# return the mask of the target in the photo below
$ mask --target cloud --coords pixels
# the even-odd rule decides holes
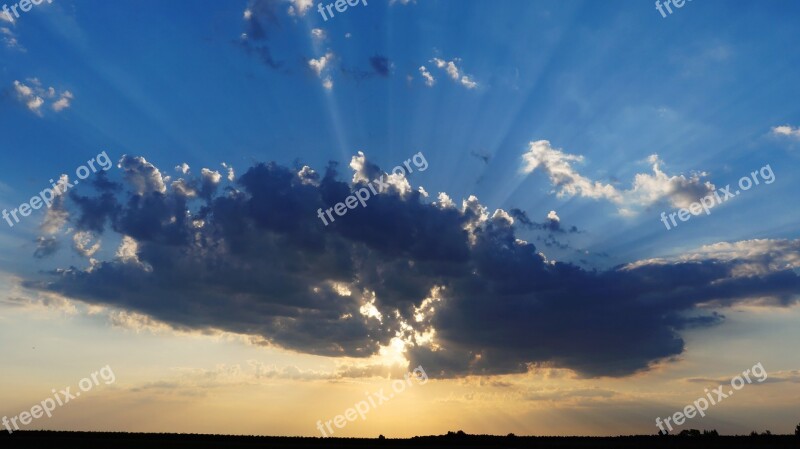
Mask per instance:
[[[13,81],[13,88],[16,93],[18,101],[26,106],[30,111],[39,116],[43,116],[42,107],[50,100],[53,111],[59,112],[70,107],[71,101],[74,97],[70,91],[64,91],[58,94],[53,86],[45,89],[37,78],[28,78],[26,84],[17,80]],[[56,97],[57,100],[53,101]]]
[[[80,255],[87,258],[91,257],[101,248],[101,243],[92,232],[84,231],[80,231],[73,234],[73,249]]]
[[[351,69],[342,67],[341,72],[359,81],[376,77],[376,76],[386,78],[390,77],[393,66],[391,61],[386,57],[377,54],[369,58],[369,70]]]
[[[165,193],[166,189],[164,179],[161,173],[157,168],[142,157],[132,157],[124,154],[118,164],[118,168],[123,170],[126,180],[136,188],[136,192],[141,195],[154,192]]]
[[[388,77],[390,73],[391,63],[388,58],[380,55],[376,55],[369,58],[370,65],[376,74],[383,77]]]
[[[15,34],[10,27],[0,26],[0,37],[7,48],[16,50],[24,52],[25,50],[23,46],[19,42]],[[0,20],[6,16],[0,13]]]
[[[466,76],[462,76],[461,81],[460,81],[462,85],[468,89],[473,89],[477,87],[478,85],[477,83],[473,81],[470,77],[465,75]]]
[[[328,63],[333,56],[333,55],[330,51],[323,56],[319,58],[315,59],[310,59],[308,62],[309,67],[319,76],[321,77],[323,71],[326,67]]]
[[[575,233],[579,232],[576,226],[572,226],[566,231],[561,225],[561,220],[555,211],[550,211],[543,222],[533,222],[524,211],[516,208],[509,209],[509,214],[515,221],[515,225],[518,221],[519,225],[534,229],[543,230],[558,233]]]
[[[319,28],[315,28],[311,30],[311,32],[312,38],[317,41],[321,41],[325,39],[326,35],[325,31]]]
[[[420,66],[419,69],[420,73],[424,80],[426,86],[431,87],[435,84],[435,79],[431,74],[426,68],[425,66]]]
[[[573,167],[573,163],[583,163],[584,156],[569,154],[558,148],[553,148],[548,140],[531,141],[527,151],[522,155],[523,165],[521,169],[522,173],[532,173],[538,169],[547,174],[557,196],[577,196],[597,200],[607,200],[617,205],[620,212],[625,215],[634,214],[640,208],[651,206],[665,199],[674,207],[683,208],[714,192],[716,186],[702,179],[708,176],[706,172],[694,173],[689,176],[681,175],[669,176],[661,170],[662,161],[655,155],[649,156],[647,160],[652,166],[652,173],[641,173],[635,175],[631,188],[627,190],[618,190],[615,186],[592,180],[582,175]]]
[[[55,237],[51,236],[48,237],[42,236],[36,238],[36,248],[34,252],[34,257],[38,259],[42,259],[52,255],[56,253],[60,247],[60,243]]]
[[[264,64],[273,69],[280,69],[284,64],[273,57],[270,41],[272,37],[271,33],[281,28],[282,9],[285,4],[283,0],[251,0],[243,13],[244,29],[236,43],[248,54],[258,57]]]
[[[70,91],[66,91],[61,94],[59,99],[52,104],[52,108],[55,112],[59,112],[70,107],[71,105],[71,101],[74,97]]]
[[[309,8],[313,6],[313,0],[289,0],[291,5],[288,9],[288,14],[291,16],[299,16],[301,17],[305,15]]]
[[[334,162],[318,174],[308,167],[294,170],[271,162],[250,167],[228,187],[210,183],[217,175],[186,176],[185,184],[210,187],[206,194],[188,198],[173,187],[157,182],[159,170],[140,157],[125,156],[124,191],[112,196],[107,207],[84,208],[69,195],[69,223],[81,231],[84,223],[102,223],[101,233],[113,232],[124,239],[114,258],[95,261],[89,269],[63,268],[24,282],[26,287],[149,317],[171,326],[203,332],[219,331],[247,335],[292,351],[334,357],[353,357],[369,360],[398,338],[412,367],[422,365],[432,377],[452,377],[525,372],[537,364],[573,370],[583,376],[626,376],[675,358],[686,348],[680,332],[689,327],[712,327],[724,318],[704,308],[711,304],[723,308],[759,300],[759,304],[786,306],[797,303],[800,277],[792,268],[798,256],[798,241],[763,243],[731,243],[695,251],[690,258],[635,263],[602,271],[586,269],[549,259],[533,244],[516,237],[517,218],[502,210],[491,211],[472,196],[458,204],[442,192],[431,204],[404,179],[370,198],[368,207],[354,209],[324,227],[317,215],[361,188],[384,171],[361,154],[351,160],[352,175],[341,181]],[[762,269],[743,275],[743,267],[761,263]],[[552,223],[562,223],[555,213],[541,213]],[[100,204],[105,191],[90,199]]]
[[[792,138],[795,139],[800,139],[800,127],[793,127],[789,125],[783,125],[781,126],[777,126],[773,127],[771,131],[773,135]]]
[[[308,61],[308,65],[317,76],[322,79],[322,84],[324,88],[330,90],[333,86],[333,82],[331,76],[327,74],[330,62],[334,56],[332,52],[328,52],[324,55],[316,59],[311,59]]]
[[[473,89],[477,87],[478,83],[474,81],[471,77],[463,73],[463,72],[455,63],[460,62],[460,58],[457,58],[451,61],[446,61],[439,58],[434,58],[430,60],[436,67],[445,71],[449,78],[468,89]]]

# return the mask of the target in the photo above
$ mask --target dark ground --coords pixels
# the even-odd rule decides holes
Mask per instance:
[[[13,434],[0,433],[0,448],[29,448],[42,449],[56,447],[111,449],[210,448],[439,448],[591,448],[612,448],[616,449],[637,448],[696,448],[700,449],[727,448],[767,448],[771,449],[800,448],[800,438],[788,435],[754,436],[683,437],[675,436],[569,437],[545,437],[454,435],[419,437],[408,439],[349,439],[327,438],[233,436],[186,434],[159,434],[37,431],[20,431]]]

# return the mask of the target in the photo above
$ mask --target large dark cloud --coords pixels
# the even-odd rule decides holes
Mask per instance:
[[[219,178],[180,179],[167,186],[159,172],[142,158],[125,157],[119,164],[125,169],[125,193],[107,179],[97,183],[94,196],[71,195],[71,223],[77,230],[112,231],[127,236],[116,258],[94,264],[88,271],[75,268],[56,271],[46,283],[28,282],[28,286],[57,292],[90,303],[110,305],[143,313],[181,328],[218,329],[261,336],[275,345],[307,353],[335,356],[371,356],[398,334],[413,342],[408,353],[412,364],[438,376],[524,372],[530,364],[546,363],[573,369],[586,376],[625,376],[682,353],[685,345],[678,331],[690,326],[711,326],[723,319],[719,314],[702,312],[698,305],[713,304],[722,308],[750,298],[769,298],[775,305],[791,305],[800,291],[800,276],[788,269],[747,271],[748,264],[734,258],[639,263],[603,271],[589,271],[571,264],[547,260],[534,245],[518,238],[513,216],[501,211],[491,214],[472,196],[459,208],[446,198],[431,203],[403,181],[325,226],[316,213],[331,207],[365,184],[342,182],[333,163],[320,176],[306,167],[298,171],[272,163],[253,166],[233,184],[223,187]],[[380,168],[365,161],[360,172],[369,179],[380,175]],[[435,328],[434,346],[430,346],[420,335]],[[370,303],[382,314],[380,319],[361,311]],[[531,226],[525,215],[515,210],[516,222]]]

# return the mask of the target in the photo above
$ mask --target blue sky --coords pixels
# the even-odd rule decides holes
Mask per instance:
[[[354,328],[334,330],[345,335],[341,354],[328,351],[324,338],[277,335],[235,315],[214,323],[202,302],[184,304],[187,314],[156,306],[117,285],[93,266],[105,266],[111,272],[132,261],[165,264],[158,281],[179,284],[149,293],[163,299],[180,289],[178,260],[165,261],[174,237],[169,225],[148,229],[154,210],[142,209],[136,218],[130,198],[160,198],[163,207],[184,207],[173,182],[185,178],[196,190],[189,213],[221,227],[220,245],[230,245],[235,235],[221,219],[222,200],[233,191],[249,195],[249,218],[298,245],[286,254],[314,254],[312,242],[355,242],[417,264],[460,260],[459,226],[492,235],[491,251],[472,241],[464,243],[477,267],[487,271],[469,282],[512,277],[505,281],[526,292],[548,282],[576,283],[569,299],[586,294],[593,282],[621,282],[621,297],[646,285],[650,276],[665,281],[698,280],[684,291],[662,292],[677,309],[664,312],[665,332],[689,342],[693,331],[710,351],[727,347],[710,336],[736,320],[755,333],[750,348],[718,372],[712,363],[643,381],[647,386],[682,378],[724,376],[755,364],[760,354],[787,373],[798,368],[796,354],[773,343],[797,336],[786,317],[796,316],[800,210],[794,181],[800,160],[800,50],[795,43],[800,5],[790,1],[743,2],[691,1],[664,19],[650,2],[370,0],[324,21],[308,0],[158,2],[53,0],[0,24],[0,207],[12,210],[65,174],[106,150],[115,166],[105,174],[123,190],[115,190],[115,205],[90,210],[67,198],[50,212],[36,211],[15,227],[0,226],[0,259],[6,285],[14,285],[16,319],[40,327],[48,308],[77,304],[75,322],[55,334],[63,339],[92,340],[81,331],[119,337],[119,329],[134,325],[113,313],[136,312],[135,325],[201,333],[209,329],[268,340],[282,364],[331,369],[340,357],[345,364],[358,364],[350,359],[366,347],[346,348]],[[386,172],[421,151],[430,168],[408,176],[412,194],[393,192],[383,215],[369,215],[383,205],[342,218],[332,241],[296,198],[347,192],[353,173],[369,173],[349,165],[359,151]],[[427,330],[439,329],[452,357],[438,358],[419,348],[402,352],[412,362],[439,364],[443,377],[521,375],[520,368],[497,363],[478,370],[464,369],[459,352],[499,356],[492,335],[460,336],[472,307],[514,330],[515,308],[497,311],[474,297],[447,307],[449,319],[432,317]],[[500,354],[513,362],[546,363],[582,376],[615,378],[655,371],[677,354],[691,361],[695,344],[678,348],[651,334],[664,351],[641,351],[641,360],[623,361],[617,353],[607,360],[587,360],[587,340]],[[668,231],[660,221],[662,211],[668,214],[769,165],[775,178]],[[421,308],[428,291],[454,273],[439,266],[431,272],[405,273],[421,283],[392,289],[392,279],[376,283],[373,303],[385,316],[412,304]],[[338,185],[314,184],[316,194],[299,187],[260,199],[258,189],[306,165],[323,177],[329,160],[338,162]],[[370,270],[318,273],[318,279],[366,289],[359,300],[369,303]],[[488,259],[498,272],[479,262],[507,237],[528,243],[522,253]],[[78,232],[102,244],[97,252],[71,248]],[[43,226],[57,209],[67,213],[68,219],[51,234]],[[395,327],[382,321],[374,345],[385,348]],[[174,368],[167,360],[152,361],[152,375],[164,379]],[[45,258],[32,257],[44,240],[61,248]],[[543,253],[541,273],[516,259]],[[213,356],[196,356],[194,370],[217,366]],[[73,267],[75,279],[54,279],[51,270]],[[597,328],[599,342],[617,344],[605,325]],[[698,332],[685,316],[703,315],[709,320]],[[102,190],[76,187],[76,194],[99,199]],[[286,290],[279,301],[315,301]],[[283,167],[244,175],[260,162]],[[235,274],[207,273],[225,279],[216,286],[225,291]],[[455,205],[456,218],[437,195],[444,191]],[[133,383],[153,381],[142,370],[130,374]],[[197,342],[219,357],[222,343]],[[126,334],[125,347],[152,344]],[[630,343],[641,330],[633,323],[623,337]],[[96,217],[104,228],[90,229],[81,220]],[[604,433],[583,422],[573,432]],[[295,224],[296,230],[265,217],[280,216]],[[239,279],[257,290],[260,276]],[[781,322],[778,335],[756,336]],[[730,282],[723,292],[707,293],[721,281]],[[111,321],[91,318],[108,307]],[[519,279],[544,276],[534,288]],[[136,255],[126,259],[118,257],[121,245]],[[257,249],[263,234],[246,234]],[[203,185],[214,191],[209,199],[199,193]],[[500,296],[509,293],[497,286],[485,287]],[[328,260],[310,266],[331,271]],[[516,431],[499,424],[486,431]],[[11,350],[11,359],[23,360],[23,352]],[[722,325],[709,312],[728,316]],[[173,168],[186,163],[187,174]]]

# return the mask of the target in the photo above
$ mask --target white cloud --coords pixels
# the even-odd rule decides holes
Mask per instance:
[[[327,74],[323,79],[323,74],[327,69],[331,60],[334,55],[330,51],[323,56],[317,59],[310,59],[308,62],[309,66],[322,80],[322,84],[324,88],[329,90],[333,88],[333,82],[331,76]]]
[[[432,87],[435,83],[435,79],[428,70],[427,70],[425,66],[421,66],[419,69],[420,72],[425,81],[425,83],[428,87]]]
[[[219,171],[213,171],[207,168],[201,168],[201,177],[215,185],[220,183],[222,177]]]
[[[450,61],[446,61],[440,58],[435,57],[429,61],[434,64],[437,68],[445,71],[449,78],[468,89],[474,89],[479,85],[471,76],[464,74],[462,69],[461,69],[456,65],[461,62],[460,57]]]
[[[627,190],[619,190],[612,185],[592,180],[580,174],[571,164],[584,162],[584,156],[564,153],[561,149],[553,148],[547,139],[529,143],[529,149],[522,156],[523,162],[522,173],[531,173],[538,169],[544,171],[548,176],[558,197],[571,196],[579,196],[597,200],[604,199],[618,205],[620,213],[624,215],[633,215],[638,208],[649,206],[666,199],[673,207],[682,208],[714,192],[716,186],[701,179],[707,176],[706,172],[694,173],[689,176],[679,175],[669,176],[660,169],[662,162],[657,155],[651,155],[647,160],[652,166],[653,172],[636,174],[631,188]]]
[[[312,38],[319,41],[323,40],[327,37],[325,31],[319,28],[315,28],[311,30],[311,32]]]
[[[788,137],[796,139],[800,139],[800,127],[793,127],[789,125],[784,125],[778,126],[772,128],[772,135],[783,136]]]
[[[122,169],[125,177],[128,182],[137,188],[137,193],[141,195],[148,194],[153,192],[166,193],[166,187],[160,170],[141,156],[133,157],[124,154],[118,164],[118,168]]]
[[[175,170],[180,172],[184,174],[184,175],[189,173],[190,167],[187,163],[183,163],[175,167]]]
[[[462,77],[460,83],[468,89],[472,89],[477,87],[477,83],[473,81],[470,77],[466,75]]]
[[[16,80],[13,83],[19,101],[25,104],[28,109],[38,115],[42,116],[40,109],[44,101],[41,97],[35,94],[32,88]]]
[[[243,14],[243,18],[246,20],[250,20],[252,16],[252,12],[250,9],[246,9]]]
[[[567,154],[559,149],[552,148],[549,141],[545,140],[530,142],[528,151],[522,155],[524,163],[522,170],[525,173],[531,173],[539,167],[547,173],[553,186],[557,189],[556,193],[559,197],[576,195],[596,199],[604,198],[615,201],[620,200],[620,195],[613,186],[595,182],[581,175],[571,167],[571,162],[583,162],[583,156]]]
[[[68,91],[63,92],[58,100],[52,104],[52,109],[57,112],[59,112],[71,106],[71,100],[74,98],[72,92]]]
[[[28,84],[15,80],[13,83],[14,89],[17,95],[17,99],[27,107],[32,112],[39,116],[43,116],[42,106],[46,104],[46,99],[51,100],[51,107],[56,113],[70,107],[74,95],[69,91],[63,91],[59,96],[52,86],[45,89],[37,78],[30,78],[26,80]],[[52,101],[56,96],[59,100]]]
[[[91,257],[100,249],[101,243],[92,232],[84,231],[78,231],[73,236],[73,247],[77,253],[84,257]]]
[[[313,0],[289,0],[292,4],[288,10],[289,15],[294,16],[304,16],[310,7],[313,6]]]
[[[227,174],[226,178],[230,181],[234,181],[235,177],[235,172],[233,167],[222,161],[221,166],[227,170]]]
[[[317,59],[310,59],[308,62],[309,66],[317,75],[321,77],[322,72],[327,66],[333,56],[333,55],[330,51],[323,56]]]

